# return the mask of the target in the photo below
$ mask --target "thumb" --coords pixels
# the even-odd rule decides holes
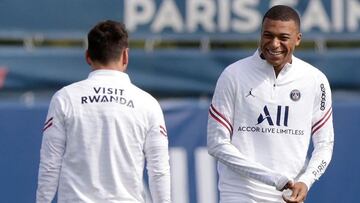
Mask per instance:
[[[291,179],[290,182],[289,180],[285,187],[289,189],[292,189],[294,187],[294,183]]]

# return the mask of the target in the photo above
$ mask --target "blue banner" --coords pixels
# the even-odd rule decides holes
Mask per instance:
[[[360,2],[355,0],[293,0],[271,0],[267,1],[253,0],[195,0],[175,1],[171,0],[159,1],[153,1],[143,0],[139,1],[131,0],[124,0],[124,12],[123,19],[129,29],[137,35],[156,34],[167,34],[174,37],[202,37],[206,36],[213,37],[241,39],[257,38],[261,27],[262,19],[263,14],[272,6],[278,4],[285,4],[291,6],[297,10],[301,16],[302,28],[305,37],[338,37],[345,34],[349,36],[353,34],[359,35]]]
[[[355,38],[360,36],[359,22],[360,18],[360,1],[356,0],[270,0],[263,1],[257,0],[108,0],[104,1],[90,0],[65,0],[59,1],[37,0],[32,1],[20,0],[1,0],[0,5],[0,35],[15,35],[31,34],[45,36],[83,37],[96,22],[106,19],[123,20],[134,38],[164,37],[177,39],[182,38],[203,38],[203,37],[244,40],[257,39],[263,15],[271,6],[278,4],[286,4],[295,8],[301,16],[302,28],[305,38],[331,37],[338,38]]]

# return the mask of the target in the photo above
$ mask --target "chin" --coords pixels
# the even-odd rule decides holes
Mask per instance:
[[[270,58],[266,58],[266,61],[273,66],[279,66],[281,64],[280,60],[273,60]]]

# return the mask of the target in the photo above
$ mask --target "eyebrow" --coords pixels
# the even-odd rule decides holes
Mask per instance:
[[[276,34],[276,35],[285,36],[291,36],[291,33],[278,33],[280,34]],[[268,31],[264,31],[263,34],[268,34],[275,35],[273,32]]]

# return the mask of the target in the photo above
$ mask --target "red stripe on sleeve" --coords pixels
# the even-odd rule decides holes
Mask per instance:
[[[228,121],[230,120],[226,119],[226,117],[220,113],[220,112],[216,110],[214,106],[211,104],[210,107],[213,111],[225,121],[229,126],[231,130],[232,133],[233,129],[232,124]]]
[[[44,126],[45,126],[54,119],[53,118],[52,116],[51,118],[50,118],[45,122]]]
[[[45,131],[50,127],[51,127],[53,123],[52,122],[50,123],[46,126],[45,127],[43,130],[43,133]]]
[[[329,109],[321,119],[312,126],[312,129],[316,128],[318,124],[319,125],[324,119],[325,118],[326,118],[329,113],[332,109],[332,107],[329,108]]]
[[[227,125],[215,115],[213,113],[210,109],[209,111],[210,115],[218,122],[222,125],[229,131],[230,135],[231,138],[232,135],[232,128],[229,128],[228,125]]]
[[[323,119],[320,119],[322,120],[320,121],[324,120],[322,123],[314,129],[312,131],[312,135],[316,133],[314,132],[316,132],[325,125],[326,122],[328,121],[332,114],[332,110],[329,114],[327,113],[326,115],[328,116],[324,119],[326,120]]]

